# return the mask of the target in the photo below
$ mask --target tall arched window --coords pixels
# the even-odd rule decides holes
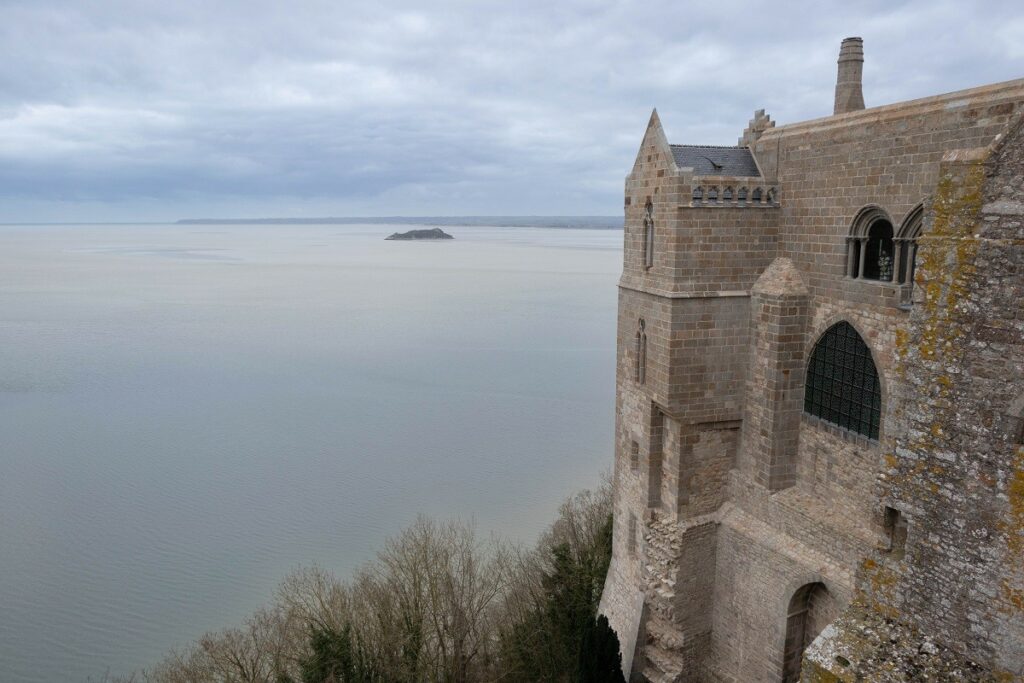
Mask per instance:
[[[804,412],[875,440],[879,438],[881,407],[881,392],[878,374],[869,349],[855,329],[844,320],[832,326],[825,332],[814,347],[808,366],[805,388]]]
[[[894,240],[895,246],[896,282],[901,285],[900,292],[900,307],[909,308],[913,301],[913,289],[918,241],[922,228],[924,212],[922,203],[909,212],[898,230]]]
[[[804,585],[795,592],[790,601],[787,613],[786,632],[783,656],[783,683],[797,683],[800,679],[802,657],[806,648],[831,620],[834,605],[832,598],[824,584],[817,582]]]
[[[652,268],[654,260],[654,231],[653,208],[652,202],[648,201],[645,208],[645,212],[643,224],[643,242],[644,268]]]
[[[893,273],[893,260],[894,250],[892,225],[888,220],[881,219],[875,221],[869,226],[867,239],[865,245],[865,257],[861,273],[861,277],[872,280],[891,281]]]
[[[897,257],[896,255],[897,271],[897,282],[901,284],[913,284],[917,246],[917,240],[921,232],[924,211],[923,205],[919,204],[906,217],[895,238]]]
[[[894,255],[893,226],[884,211],[878,207],[867,207],[859,212],[853,223],[848,241],[848,273],[849,277],[885,281],[892,281],[895,267]]]
[[[645,382],[646,368],[647,344],[647,337],[645,329],[645,321],[641,318],[638,322],[635,338],[634,359],[634,378],[637,383],[642,384]]]

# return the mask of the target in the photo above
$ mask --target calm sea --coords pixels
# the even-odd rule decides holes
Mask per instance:
[[[529,542],[553,517],[563,496],[595,484],[612,463],[616,281],[621,268],[621,230],[467,226],[452,227],[454,242],[384,242],[383,236],[415,225],[318,225],[0,226],[0,682],[83,681],[156,663],[164,652],[212,630],[234,625],[271,598],[275,585],[289,570],[315,562],[344,576],[420,513],[477,520],[478,529]]]

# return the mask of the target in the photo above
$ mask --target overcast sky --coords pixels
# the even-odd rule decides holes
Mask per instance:
[[[279,0],[71,0],[0,0],[0,221],[172,220],[181,217],[373,215],[619,214],[623,184],[652,107],[657,107],[671,142],[733,144],[757,107],[783,123],[831,114],[838,45],[848,34],[865,37],[865,101],[871,106],[1024,76],[1024,10],[1017,1],[821,2],[612,2],[547,0],[374,2]]]

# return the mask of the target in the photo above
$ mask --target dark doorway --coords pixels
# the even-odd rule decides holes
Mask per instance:
[[[783,662],[783,683],[797,683],[800,679],[802,657],[806,648],[832,618],[832,599],[823,583],[805,584],[795,592],[790,602],[787,617]]]
[[[892,281],[894,267],[893,258],[894,254],[893,233],[892,224],[886,220],[877,220],[869,227],[862,278],[885,281]]]

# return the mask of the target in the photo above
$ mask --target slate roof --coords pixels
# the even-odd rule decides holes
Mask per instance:
[[[672,152],[677,166],[681,168],[693,168],[696,175],[712,175],[754,177],[761,176],[749,148],[744,147],[697,145],[671,145]]]

